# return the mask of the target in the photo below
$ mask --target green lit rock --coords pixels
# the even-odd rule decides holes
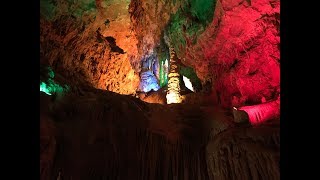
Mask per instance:
[[[44,81],[40,81],[40,91],[41,91],[49,95],[56,94],[62,94],[69,91],[70,90],[69,86],[65,85],[61,85],[55,82],[53,79],[55,76],[54,72],[49,66],[47,69],[48,79]]]
[[[54,1],[46,0],[40,0],[40,12],[41,16],[45,17],[47,19],[51,20],[54,16],[56,12],[56,5],[52,2]]]
[[[195,44],[199,35],[203,32],[208,24],[212,21],[215,7],[216,3],[216,0],[185,0],[185,6],[179,9],[176,13],[171,16],[171,20],[169,25],[167,29],[169,37],[173,45],[175,50],[178,55],[182,53],[182,51],[186,46],[188,41]]]
[[[50,79],[46,82],[40,82],[40,91],[44,92],[49,95],[56,94],[61,94],[67,92],[69,90],[69,86],[66,85],[62,86],[56,83],[51,79]]]

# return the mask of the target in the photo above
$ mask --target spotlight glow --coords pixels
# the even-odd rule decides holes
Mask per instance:
[[[169,92],[166,96],[167,102],[167,104],[177,103],[181,103],[182,101],[182,100],[179,94],[173,92]]]
[[[169,68],[168,59],[165,60],[165,66],[167,72]]]
[[[184,76],[183,75],[183,80],[186,87],[193,92],[194,92],[194,90],[191,82],[190,79]]]
[[[44,82],[41,82],[40,85],[40,91],[41,91],[49,95],[52,95],[49,90],[47,86]]]

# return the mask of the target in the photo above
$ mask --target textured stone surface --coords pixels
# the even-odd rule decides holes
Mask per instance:
[[[266,121],[255,126],[235,124],[231,108],[258,104],[275,100],[280,92],[279,81],[280,62],[279,49],[279,0],[248,1],[244,0],[218,0],[215,5],[213,20],[203,28],[196,32],[196,38],[189,36],[203,19],[197,11],[191,11],[208,1],[199,0],[109,0],[53,1],[41,0],[40,37],[40,62],[42,66],[50,65],[56,73],[54,79],[57,83],[70,85],[70,91],[60,96],[54,94],[51,98],[41,93],[40,140],[40,173],[41,179],[86,179],[212,179],[279,179],[279,120]],[[134,95],[140,82],[141,61],[153,56],[154,48],[158,46],[172,17],[181,8],[191,8],[179,13],[183,23],[171,29],[178,28],[179,38],[184,38],[180,44],[175,43],[171,44],[184,65],[193,67],[201,81],[204,92],[182,95],[184,100],[182,104],[165,105],[165,90],[138,95],[140,99],[120,94]],[[41,69],[40,81],[48,79]],[[183,6],[182,2],[191,2],[191,6]],[[184,12],[194,12],[191,16]]]
[[[137,53],[137,49],[135,35],[131,28],[131,24],[128,9],[129,2],[125,0],[109,1],[92,1],[76,1],[72,2],[66,1],[56,1],[56,4],[51,4],[52,7],[56,7],[56,10],[51,13],[52,19],[46,18],[46,16],[41,16],[40,23],[40,47],[41,61],[45,61],[54,68],[52,69],[58,72],[75,83],[81,81],[99,89],[103,89],[123,94],[134,94],[139,83],[139,76],[131,65],[130,59],[134,59]]]
[[[272,179],[279,179],[279,124],[264,124],[255,128],[249,127],[236,127],[232,120],[232,115],[218,108],[193,106],[186,106],[181,104],[165,105],[145,103],[133,97],[121,95],[110,92],[89,89],[84,91],[82,96],[66,96],[61,100],[53,102],[49,117],[53,120],[54,124],[58,130],[55,135],[56,139],[56,151],[54,155],[55,162],[52,168],[46,171],[52,172],[51,178],[56,179],[60,172],[61,179],[99,179],[103,178],[118,179],[227,179],[234,177]],[[49,151],[43,151],[42,160],[50,155]]]
[[[204,85],[209,83],[217,99],[212,99],[226,108],[237,107],[245,105],[252,105],[267,101],[275,100],[280,92],[280,55],[279,48],[280,40],[279,34],[280,22],[280,2],[276,0],[248,1],[244,0],[226,0],[222,1],[218,0],[212,8],[214,12],[213,19],[203,30],[197,25],[196,18],[187,14],[188,10],[177,11],[181,8],[191,8],[191,13],[195,9],[193,0],[190,6],[184,6],[187,1],[176,1],[176,4],[165,1],[138,1],[131,1],[130,8],[134,29],[137,33],[139,55],[150,54],[163,36],[166,25],[170,25],[169,29],[176,33],[170,34],[171,39],[175,39],[173,46],[174,46],[178,56],[185,65],[193,67]],[[172,20],[177,24],[170,24]],[[189,35],[195,32],[196,36]],[[177,19],[170,20],[173,16]],[[179,16],[174,14],[178,11]]]
[[[158,0],[106,1],[75,1],[79,3],[56,1],[55,5],[43,0],[41,4],[42,17],[40,21],[41,32],[40,41],[42,59],[46,59],[55,70],[59,70],[71,79],[86,81],[95,87],[123,94],[133,94],[139,85],[139,73],[141,69],[141,61],[153,53],[155,47],[159,46],[160,40],[165,33],[167,25],[170,25],[170,18],[188,1],[178,0],[174,2],[167,0],[162,1]],[[274,100],[280,92],[280,57],[279,48],[280,4],[278,0],[247,1],[243,0],[218,0],[212,8],[214,12],[213,20],[197,34],[196,39],[188,35],[196,26],[192,26],[192,22],[197,20],[183,13],[178,17],[184,18],[191,27],[177,26],[184,45],[179,47],[178,56],[184,64],[194,68],[203,85],[209,83],[217,99],[211,101],[217,101],[224,107],[260,104],[263,100],[267,101]],[[195,1],[190,1],[192,12]]]
[[[152,103],[163,104],[163,105],[167,104],[166,96],[166,92],[164,88],[162,88],[155,92],[153,91],[151,91],[147,93],[139,93],[137,94],[140,100],[141,100],[148,103]]]
[[[206,148],[206,158],[208,167],[209,179],[280,179],[280,169],[279,165],[280,161],[280,136],[279,127],[263,126],[264,127],[252,128],[247,128],[245,127],[233,129],[226,131],[217,136],[210,142]]]
[[[213,21],[199,37],[195,45],[187,44],[185,52],[181,57],[184,63],[188,64],[195,68],[198,76],[203,82],[212,81],[212,88],[216,92],[221,104],[226,107],[256,104],[261,103],[261,99],[265,98],[267,101],[276,99],[280,89],[280,54],[279,49],[280,39],[279,34],[280,18],[280,4],[278,0],[247,1],[237,0],[227,1],[217,1]]]
[[[150,71],[140,72],[140,81],[139,90],[144,92],[148,92],[152,90],[155,91],[159,90],[160,88],[159,83],[156,77],[153,73],[153,72]]]
[[[154,53],[154,48],[160,45],[160,39],[163,35],[163,31],[170,19],[170,15],[176,11],[179,6],[179,0],[175,3],[171,0],[131,0],[129,11],[131,15],[131,19],[134,26],[133,28],[136,33],[137,38],[138,42],[138,48],[139,60]]]

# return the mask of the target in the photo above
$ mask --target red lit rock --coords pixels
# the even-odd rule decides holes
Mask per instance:
[[[279,93],[280,77],[280,61],[279,42],[280,44],[279,31],[280,22],[279,15],[279,1],[271,1],[267,0],[259,1],[251,1],[229,0],[227,1],[217,1],[214,17],[213,21],[201,35],[195,45],[188,45],[184,54],[181,58],[185,58],[186,63],[192,65],[195,69],[198,76],[203,82],[207,80],[212,81],[213,88],[217,93],[221,101],[222,106],[229,108],[236,105],[251,105],[261,103],[262,96],[268,101],[276,98]]]
[[[271,120],[279,120],[280,116],[280,99],[277,99],[277,100],[260,104],[256,105],[248,106],[243,106],[235,109],[234,112],[234,119],[236,122],[240,122],[248,120],[251,124],[255,125],[260,124],[266,121]],[[242,114],[243,115],[239,115],[237,114]]]

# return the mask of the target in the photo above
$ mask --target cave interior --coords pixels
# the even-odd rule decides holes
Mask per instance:
[[[170,179],[174,180],[197,179],[213,180],[246,179],[280,179],[280,0],[40,0],[40,179],[47,180],[69,179],[88,180],[108,179],[133,180]]]

